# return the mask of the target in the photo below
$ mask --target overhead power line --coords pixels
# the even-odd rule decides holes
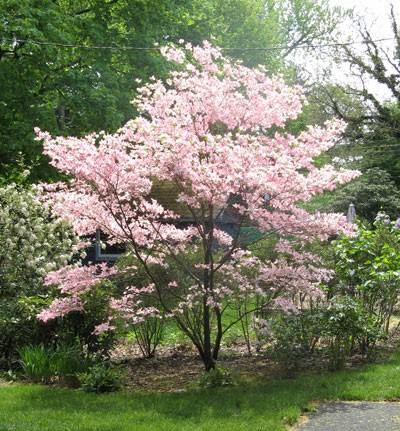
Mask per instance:
[[[73,44],[57,42],[18,38],[3,38],[0,40],[11,42],[15,44],[22,43],[29,43],[41,46],[51,46],[63,48],[75,48],[91,50],[114,50],[127,51],[131,50],[146,51],[155,51],[160,50],[160,46],[147,47],[129,46],[120,46],[115,44],[111,45],[91,45]],[[388,41],[397,40],[394,38],[383,38],[367,41],[359,41],[335,43],[318,44],[291,46],[287,46],[279,45],[281,46],[253,47],[220,47],[221,50],[226,51],[266,51],[285,50],[310,49],[310,48],[314,49],[328,47],[340,47]]]
[[[355,150],[372,150],[384,148],[396,147],[400,148],[400,140],[398,143],[392,144],[386,144],[387,141],[375,141],[371,140],[370,142],[374,143],[372,144],[374,145],[364,144],[349,144],[343,145],[341,146],[347,149],[351,148]],[[380,144],[383,143],[383,145]]]

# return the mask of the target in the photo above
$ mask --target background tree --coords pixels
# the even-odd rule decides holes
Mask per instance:
[[[361,18],[353,18],[358,38],[363,43],[354,45],[340,45],[335,48],[327,48],[331,56],[345,69],[349,70],[349,85],[333,83],[334,76],[328,73],[325,79],[317,81],[310,90],[309,98],[311,105],[319,107],[322,118],[331,115],[337,116],[347,123],[343,144],[333,148],[321,162],[334,161],[365,172],[365,178],[359,178],[352,184],[347,185],[337,192],[319,197],[314,203],[314,207],[320,209],[346,211],[345,206],[352,202],[359,208],[358,214],[372,221],[382,208],[393,217],[397,217],[398,207],[398,189],[400,182],[400,167],[399,163],[400,139],[399,93],[400,79],[398,15],[392,6],[388,13],[392,28],[393,40],[387,41],[377,41],[372,32]]]
[[[366,170],[362,176],[347,184],[340,188],[334,193],[334,197],[327,207],[328,210],[346,213],[351,203],[355,205],[357,217],[371,221],[375,219],[378,212],[383,211],[394,221],[400,216],[400,190],[387,172],[376,168],[371,168]]]
[[[315,43],[329,36],[342,15],[339,10],[329,10],[327,0],[311,1],[287,0],[197,0],[190,2],[182,0],[55,0],[6,0],[1,3],[0,40],[0,176],[7,177],[10,167],[21,153],[27,164],[35,162],[30,177],[31,181],[50,178],[55,175],[42,155],[40,143],[34,140],[33,126],[37,125],[56,135],[83,135],[92,130],[113,132],[136,114],[130,102],[135,96],[137,78],[147,81],[151,75],[165,76],[167,69],[157,50],[118,49],[118,47],[153,47],[154,42],[186,40],[196,42],[213,37],[220,46],[235,48],[226,52],[231,57],[241,59],[249,66],[264,64],[269,72],[284,71],[290,54],[297,45]],[[285,45],[285,49],[267,50],[263,48]],[[93,47],[112,46],[116,49],[87,49]]]

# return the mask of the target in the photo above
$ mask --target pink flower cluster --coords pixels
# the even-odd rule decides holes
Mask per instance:
[[[48,308],[42,311],[37,317],[44,322],[57,317],[62,317],[66,314],[72,311],[83,311],[83,302],[80,296],[88,291],[94,285],[103,279],[109,277],[116,272],[115,268],[109,268],[105,263],[101,264],[88,266],[67,266],[55,271],[48,273],[45,279],[45,285],[57,285],[62,295],[68,295],[60,299],[55,299]]]
[[[330,235],[350,230],[343,214],[311,214],[298,207],[298,202],[311,199],[314,195],[351,180],[358,172],[335,168],[329,165],[319,168],[313,163],[314,158],[334,146],[346,126],[342,121],[331,120],[322,127],[310,127],[297,137],[280,131],[272,135],[266,132],[272,127],[283,128],[288,120],[296,118],[301,111],[304,100],[302,88],[287,86],[281,77],[270,78],[262,67],[252,69],[225,59],[219,49],[206,42],[202,46],[166,47],[160,50],[167,59],[180,64],[179,71],[171,73],[166,83],[154,79],[139,89],[135,103],[141,114],[114,134],[93,134],[83,138],[69,137],[53,137],[36,129],[37,137],[44,142],[44,151],[55,168],[74,178],[70,183],[47,192],[46,198],[55,214],[71,221],[77,233],[81,235],[92,234],[98,227],[107,235],[111,243],[123,243],[138,258],[141,265],[155,264],[168,267],[167,260],[171,259],[180,266],[187,279],[185,285],[171,284],[167,294],[175,293],[175,305],[164,311],[168,313],[179,313],[203,303],[218,308],[224,299],[234,295],[269,295],[287,298],[296,290],[318,295],[317,284],[327,278],[329,273],[305,262],[304,256],[291,250],[289,259],[281,257],[275,262],[263,262],[240,250],[237,241],[217,228],[210,228],[218,214],[228,211],[235,214],[239,225],[249,220],[263,232],[273,232],[279,235],[293,235],[303,241],[315,238],[327,239]],[[62,293],[70,295],[78,307],[78,295],[112,271],[104,267],[66,269],[47,275],[46,283],[59,284]],[[178,216],[150,197],[156,185],[163,182],[171,183],[178,192],[178,202],[184,205],[194,221],[193,228],[179,229],[175,223]],[[131,321],[138,321],[161,312],[155,305],[148,306],[143,298],[147,290],[137,291],[133,288],[113,304]],[[204,262],[196,263],[182,257],[188,249],[192,250],[203,251]],[[289,250],[288,245],[280,244],[280,250],[284,256]],[[223,247],[216,253],[211,246],[217,242]],[[210,278],[216,282],[211,288],[209,282]]]
[[[89,290],[91,286],[97,283],[101,280],[110,276],[116,272],[116,269],[112,267],[108,267],[106,263],[101,263],[101,264],[86,266],[67,266],[47,274],[44,281],[45,285],[57,285],[61,293],[65,294],[78,295],[84,293]]]
[[[55,299],[49,307],[44,310],[37,316],[40,321],[46,322],[53,319],[58,317],[62,317],[67,314],[73,311],[83,311],[83,304],[79,297],[71,296],[72,297],[67,297],[59,299]]]

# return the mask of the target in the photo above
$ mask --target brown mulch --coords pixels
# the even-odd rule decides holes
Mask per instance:
[[[120,343],[114,351],[112,357],[113,362],[120,364],[127,371],[126,382],[127,386],[136,390],[164,392],[179,392],[184,391],[193,386],[204,371],[203,365],[195,349],[188,344],[180,345],[162,346],[158,347],[155,358],[144,359],[138,347],[135,343],[125,340]],[[232,375],[242,381],[255,382],[267,381],[272,378],[287,377],[281,367],[261,354],[248,354],[244,343],[236,342],[228,347],[224,346],[219,354],[218,366],[230,371]],[[328,357],[316,355],[299,363],[299,370],[316,369],[327,369]],[[383,358],[386,354],[398,349],[400,337],[400,329],[393,331],[390,337],[382,346]],[[346,364],[346,368],[357,367],[367,362],[366,358],[355,354]]]
[[[141,357],[139,349],[134,344],[125,342],[119,345],[112,357],[113,361],[127,368],[127,386],[138,390],[166,392],[181,392],[192,386],[204,371],[203,365],[195,350],[187,345],[164,346],[157,348],[157,354],[154,358],[146,359]],[[233,375],[238,377],[242,380],[252,381],[267,378],[276,372],[276,365],[261,355],[250,355],[244,352],[245,346],[240,344],[228,348],[222,348],[218,362],[218,365],[230,371]]]

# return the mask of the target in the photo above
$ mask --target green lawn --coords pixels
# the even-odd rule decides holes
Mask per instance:
[[[301,412],[310,407],[311,401],[327,399],[358,400],[391,400],[400,398],[400,353],[396,353],[383,364],[370,365],[361,369],[332,373],[310,373],[293,380],[279,380],[216,390],[193,391],[178,393],[155,393],[123,392],[106,395],[87,394],[79,391],[49,388],[44,386],[16,384],[0,386],[0,431],[95,431],[143,431],[183,431],[188,430],[249,431],[273,431],[284,430],[284,423],[294,423]]]

